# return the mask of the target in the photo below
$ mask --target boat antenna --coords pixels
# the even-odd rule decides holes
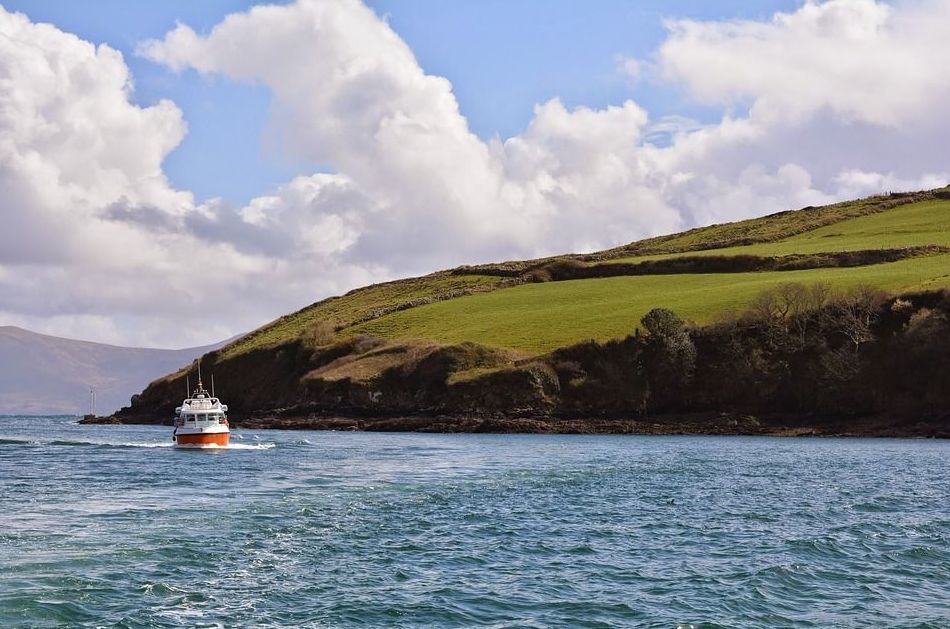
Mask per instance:
[[[211,374],[211,385],[212,389],[211,393],[212,397],[215,397],[215,391],[214,380],[213,371]]]
[[[190,397],[191,393],[190,388],[190,375],[186,373],[186,398]]]
[[[201,386],[201,366],[200,357],[198,360],[198,375],[199,389]]]

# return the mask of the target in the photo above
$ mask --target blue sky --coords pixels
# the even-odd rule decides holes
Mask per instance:
[[[572,0],[484,0],[461,2],[438,0],[372,0],[367,3],[411,46],[425,72],[448,77],[472,130],[485,140],[497,135],[504,139],[521,132],[532,117],[533,106],[558,96],[569,106],[603,107],[632,97],[655,118],[675,114],[713,123],[722,110],[692,104],[678,89],[644,80],[634,84],[617,71],[617,57],[648,58],[667,35],[662,21],[669,17],[703,19],[766,19],[778,10],[793,10],[800,2],[784,0],[735,1],[670,0],[577,2]],[[4,0],[3,7],[27,14],[33,21],[50,22],[89,41],[107,44],[121,51],[135,78],[134,102],[145,106],[169,97],[182,109],[189,128],[184,141],[165,161],[165,170],[174,186],[193,191],[199,200],[221,196],[237,206],[269,191],[297,174],[330,169],[327,165],[290,161],[267,143],[265,128],[271,94],[263,87],[238,83],[222,77],[201,78],[194,71],[177,74],[134,53],[139,41],[161,37],[179,22],[206,33],[227,14],[245,10],[257,3],[247,0],[95,0]]]

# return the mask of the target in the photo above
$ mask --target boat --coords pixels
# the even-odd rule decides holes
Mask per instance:
[[[216,397],[205,390],[199,377],[197,389],[184,400],[181,406],[175,409],[175,427],[173,438],[177,447],[192,448],[220,448],[227,447],[229,443],[230,431],[227,415],[228,408]]]

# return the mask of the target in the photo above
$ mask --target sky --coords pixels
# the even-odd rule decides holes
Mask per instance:
[[[461,264],[602,249],[661,233],[888,191],[939,187],[950,181],[950,127],[942,120],[950,102],[950,40],[941,32],[950,19],[949,0],[721,1],[574,1],[306,0],[259,6],[246,1],[0,0],[0,251],[0,323],[52,334],[127,345],[183,347],[229,338],[319,299],[370,283],[420,274]]]

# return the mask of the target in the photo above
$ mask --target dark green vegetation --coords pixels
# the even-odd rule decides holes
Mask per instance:
[[[646,240],[600,253],[460,268],[423,277],[377,285],[325,300],[279,320],[206,357],[235,415],[300,425],[443,429],[752,432],[785,429],[886,434],[945,434],[948,422],[948,302],[942,290],[950,285],[950,190],[891,195],[796,211]],[[153,383],[122,417],[164,420],[184,394],[184,370]]]

